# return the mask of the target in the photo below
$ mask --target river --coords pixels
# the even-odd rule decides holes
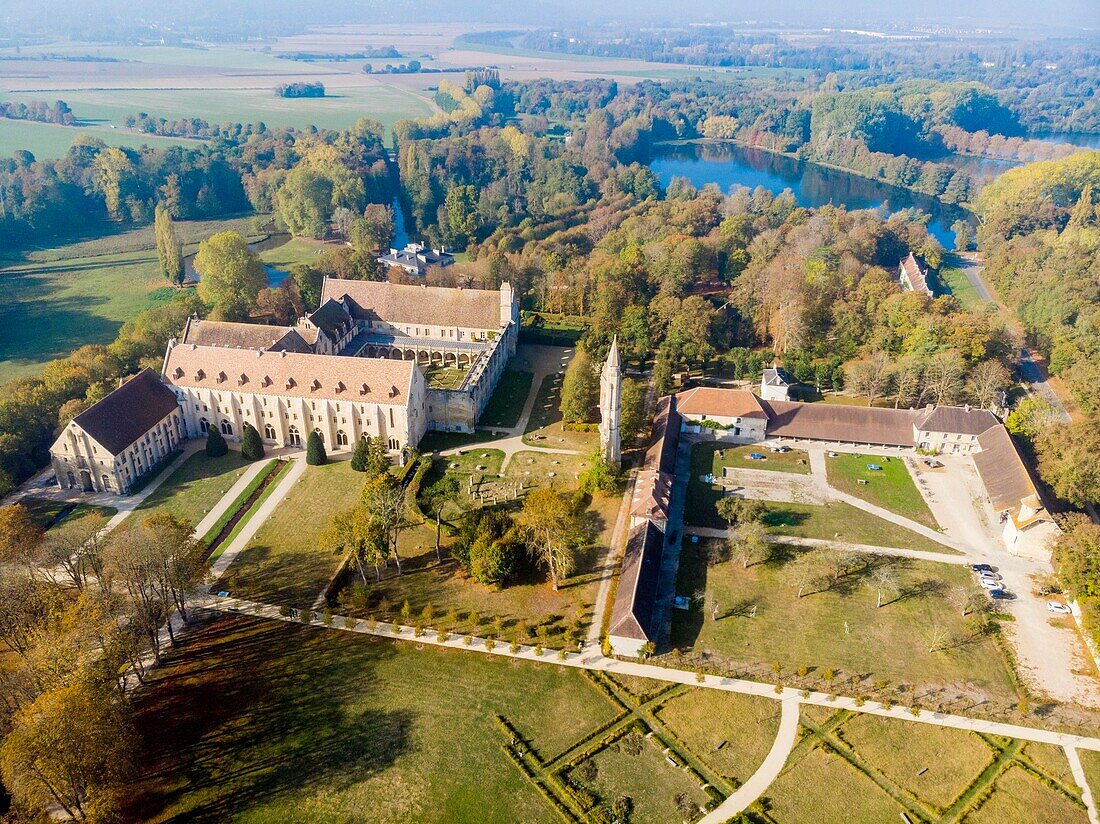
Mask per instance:
[[[727,142],[664,144],[657,147],[650,164],[665,187],[675,177],[688,178],[697,188],[712,182],[725,192],[737,184],[752,189],[761,186],[775,194],[790,188],[800,206],[815,207],[831,204],[844,206],[849,209],[878,209],[887,214],[907,208],[917,208],[929,214],[928,230],[947,249],[953,249],[955,236],[950,226],[959,219],[973,221],[972,215],[961,207],[945,204],[933,198],[835,169],[795,160],[786,156]]]

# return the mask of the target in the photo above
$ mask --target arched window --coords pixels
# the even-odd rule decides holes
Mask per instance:
[[[109,476],[106,473],[101,476],[102,483],[105,490],[111,489]]]
[[[271,440],[275,440],[276,434],[274,427],[270,424],[266,424],[264,430],[264,435],[265,439]]]
[[[319,427],[315,427],[313,431],[317,434],[323,443],[325,443],[325,439],[324,434]]]
[[[227,420],[223,420],[220,425],[222,434],[229,435],[233,435],[233,428],[231,423]]]
[[[209,428],[209,422],[204,416],[199,422],[200,430],[203,434],[207,432]]]
[[[389,449],[395,451],[399,448],[399,444],[396,438],[389,438]]]
[[[290,425],[288,432],[288,441],[291,446],[301,446],[301,436],[299,431],[295,425]]]
[[[342,430],[338,430],[336,434],[336,442],[337,446],[348,446],[348,438],[346,433]]]

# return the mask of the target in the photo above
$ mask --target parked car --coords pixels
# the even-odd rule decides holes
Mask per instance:
[[[998,573],[986,571],[981,571],[978,573],[978,577],[983,579],[1000,580],[1003,578]]]
[[[784,454],[790,452],[790,447],[783,445],[785,446],[780,446],[777,451],[782,454]]]
[[[971,564],[972,570],[976,572],[993,572],[994,570],[992,566],[988,564],[984,563]]]
[[[1048,611],[1053,613],[1065,615],[1066,614],[1071,614],[1071,608],[1066,604],[1055,601],[1047,601],[1047,607]]]
[[[991,590],[1001,589],[1001,583],[995,579],[985,578],[980,578],[979,583],[982,587]]]

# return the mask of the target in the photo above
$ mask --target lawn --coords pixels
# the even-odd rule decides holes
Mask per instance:
[[[964,309],[970,309],[983,302],[974,287],[970,282],[962,268],[946,267],[939,270],[939,278],[947,288],[950,294],[958,300]]]
[[[691,471],[693,478],[708,474],[721,479],[725,467],[741,469],[778,471],[808,475],[810,471],[807,453],[796,448],[784,453],[770,450],[759,444],[736,446],[716,441],[703,441],[693,445],[691,457]],[[749,454],[760,454],[765,456],[765,460],[754,460],[749,458]]]
[[[708,801],[708,797],[691,774],[669,763],[653,740],[643,739],[642,751],[636,755],[631,754],[620,744],[614,744],[591,758],[597,769],[596,778],[588,785],[605,803],[609,803],[619,796],[628,796],[633,803],[630,821],[639,824],[660,824],[683,820],[675,799],[683,792],[700,807]],[[570,775],[573,780],[585,784],[577,779],[578,770],[574,769]]]
[[[28,252],[20,260],[0,260],[0,286],[6,298],[0,304],[0,327],[6,331],[0,338],[0,384],[16,377],[36,373],[46,361],[66,356],[79,345],[113,342],[121,325],[149,308],[170,300],[175,293],[159,275],[151,226],[135,230],[105,234],[99,237]],[[221,229],[249,230],[253,221],[248,217],[218,221],[181,222],[177,223],[186,252],[194,251],[198,241]]]
[[[424,369],[424,376],[429,389],[442,389],[457,390],[461,385],[468,371],[467,369],[459,369],[451,367],[435,366],[430,366]]]
[[[479,426],[492,427],[512,427],[517,426],[534,378],[531,372],[510,369],[506,369],[502,374],[478,422]]]
[[[167,479],[138,506],[127,520],[132,523],[142,521],[157,514],[169,514],[197,525],[228,491],[250,465],[237,451],[231,450],[225,455],[215,458],[208,457],[204,451],[195,452]]]
[[[301,238],[291,238],[286,242],[261,252],[260,257],[266,265],[282,272],[289,273],[292,268],[297,265],[316,265],[319,258],[327,252],[340,247],[333,245],[327,245],[314,241]]]
[[[423,478],[420,490],[425,490],[446,477],[452,477],[458,482],[459,494],[444,506],[441,516],[446,520],[456,519],[466,512],[481,505],[478,494],[491,498],[499,497],[510,497],[515,484],[502,482],[499,478],[504,457],[502,450],[472,446],[456,454],[433,459],[432,467]]]
[[[231,564],[222,579],[222,585],[235,596],[302,608],[310,606],[337,570],[340,559],[319,545],[319,538],[335,512],[349,508],[357,501],[364,482],[361,474],[353,472],[347,460],[308,468],[272,515],[260,528],[250,543]]]
[[[1065,786],[1074,790],[1075,796],[1079,798],[1079,789],[1073,776],[1064,748],[1059,746],[1034,742],[1028,742],[1023,750],[1023,755],[1037,768],[1051,778]],[[1082,762],[1084,767],[1084,758]]]
[[[880,518],[843,502],[833,502],[823,505],[814,505],[784,502],[767,502],[768,508],[764,521],[772,533],[777,535],[834,540],[851,543],[911,549],[951,554],[957,554],[954,550],[929,538]]]
[[[1062,824],[1086,824],[1089,819],[1083,807],[1073,803],[1070,799],[1014,764],[997,778],[992,794],[975,810],[969,812],[965,819],[968,824],[1000,824],[1004,822],[1044,824],[1051,822]]]
[[[589,452],[598,444],[598,433],[564,430],[560,408],[560,396],[563,373],[555,373],[544,377],[538,390],[523,438],[525,444]]]
[[[708,689],[695,689],[674,698],[658,710],[658,716],[696,756],[719,775],[744,783],[760,766],[770,749],[779,728],[779,704],[773,700]]]
[[[539,749],[554,753],[613,714],[610,706],[581,673],[546,664],[506,661],[456,650],[424,649],[316,628],[223,616],[170,653],[138,700],[136,723],[144,745],[141,774],[127,795],[125,819],[157,822],[170,820],[259,822],[340,821],[556,822],[561,819],[501,751],[508,740],[492,719],[500,713],[531,735]]]
[[[836,489],[934,529],[939,526],[914,482],[904,458],[846,453],[838,453],[836,457],[826,457],[828,483]],[[868,465],[880,466],[882,470],[868,470]]]
[[[379,620],[394,620],[405,601],[409,603],[413,620],[418,618],[430,603],[434,616],[429,624],[459,634],[493,635],[510,640],[517,637],[540,641],[547,646],[565,646],[568,632],[584,632],[591,621],[598,588],[605,574],[606,555],[621,497],[597,492],[587,512],[594,540],[578,553],[577,568],[556,593],[550,586],[543,571],[526,562],[518,577],[501,588],[486,586],[470,580],[446,550],[452,539],[443,535],[443,565],[436,562],[434,523],[404,529],[399,542],[404,574],[398,576],[393,565],[383,571],[383,580],[377,583],[370,569],[365,587],[356,572],[346,573],[344,586],[338,596],[344,609],[361,617],[373,616]]]
[[[973,636],[961,612],[946,599],[954,588],[978,591],[966,567],[891,558],[899,588],[886,592],[886,603],[877,609],[878,592],[866,570],[843,575],[833,582],[826,567],[818,567],[820,578],[808,586],[801,599],[790,565],[803,552],[779,551],[769,560],[745,568],[736,560],[707,566],[703,557],[705,542],[698,544],[684,543],[676,591],[687,596],[702,594],[689,611],[674,610],[671,641],[694,658],[705,655],[708,664],[746,673],[751,677],[775,679],[772,663],[780,664],[782,678],[790,679],[798,667],[807,667],[815,683],[826,667],[838,671],[836,691],[859,693],[881,678],[890,684],[950,688],[1006,704],[1016,701],[1008,667],[992,637]],[[937,652],[930,652],[932,626],[945,631]],[[711,618],[714,603],[718,603],[718,621]]]
[[[530,451],[520,451],[513,454],[505,472],[505,476],[523,482],[525,487],[551,485],[560,490],[575,490],[579,484],[579,477],[586,469],[590,462],[589,458],[578,454],[558,454]]]
[[[39,528],[48,531],[69,518],[78,518],[90,513],[96,513],[108,518],[118,513],[116,508],[27,496],[15,502],[27,509],[30,516]]]
[[[872,781],[839,755],[817,747],[787,766],[765,792],[771,820],[788,824],[850,824],[854,822],[898,822],[903,808]]]
[[[1080,749],[1078,752],[1086,777],[1094,798],[1100,798],[1100,752]]]
[[[855,713],[838,731],[838,737],[850,745],[860,757],[866,760],[889,780],[916,798],[942,812],[948,808],[994,759],[994,753],[976,733],[931,725],[917,725],[911,722]]]
[[[496,439],[492,433],[485,431],[471,433],[428,431],[417,446],[420,452],[426,454],[469,446]]]

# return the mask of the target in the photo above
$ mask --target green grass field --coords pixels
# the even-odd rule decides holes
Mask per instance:
[[[203,450],[193,454],[140,505],[126,520],[130,523],[136,523],[158,514],[170,514],[196,525],[229,490],[250,465],[237,451],[230,450],[225,456],[210,459]]]
[[[774,452],[760,445],[735,446],[714,441],[703,441],[695,444],[692,449],[691,460],[691,475],[695,477],[705,474],[711,474],[718,478],[722,477],[724,468],[765,470],[805,474],[811,473],[806,452],[794,448],[785,453]],[[765,456],[765,460],[754,460],[749,458],[749,454],[760,454]]]
[[[28,496],[20,499],[17,503],[27,509],[32,520],[42,529],[48,531],[66,520],[81,517],[87,514],[96,513],[108,518],[117,513],[117,508],[61,501],[45,498],[39,498]]]
[[[530,390],[533,378],[532,372],[507,369],[502,374],[478,422],[479,426],[492,427],[513,427],[517,425]]]
[[[486,495],[491,494],[491,490],[501,485],[497,477],[500,473],[505,453],[497,449],[472,446],[460,453],[434,459],[432,467],[423,478],[421,489],[426,490],[433,484],[447,477],[453,477],[458,484],[459,494],[444,506],[442,517],[447,520],[456,519],[466,512],[480,505],[476,496],[479,492]]]
[[[190,146],[201,146],[202,142],[193,140],[151,136],[103,126],[73,127],[27,121],[0,119],[0,158],[9,157],[20,149],[32,152],[37,160],[45,160],[63,157],[78,136],[83,135],[103,141],[106,145],[135,148],[146,146],[161,148],[175,145]]]
[[[992,793],[978,808],[967,815],[966,820],[969,824],[1000,824],[1004,822],[1019,822],[1023,824],[1043,824],[1054,821],[1066,824],[1085,824],[1090,820],[1082,806],[1075,804],[1063,793],[1059,792],[1018,766],[1013,764],[996,781]]]
[[[939,271],[940,279],[949,290],[951,295],[958,299],[962,306],[967,309],[972,308],[982,302],[973,286],[962,269],[945,267]]]
[[[839,490],[934,529],[939,526],[916,486],[904,459],[897,457],[886,457],[848,453],[838,453],[837,457],[826,457],[829,484]],[[867,469],[868,465],[880,466],[882,470],[872,471]]]
[[[578,671],[563,671],[551,664],[507,662],[456,650],[420,649],[317,628],[222,617],[173,650],[139,697],[136,721],[144,746],[141,775],[127,794],[125,819],[158,822],[171,820],[248,822],[327,821],[381,822],[435,820],[454,822],[557,822],[560,817],[501,751],[509,741],[492,717],[499,712],[531,734],[540,750],[553,753],[614,714],[611,706]]]
[[[929,538],[842,502],[833,502],[823,505],[782,502],[769,502],[764,522],[773,534],[796,537],[813,538],[876,546],[892,547],[950,554],[957,554],[954,550]]]
[[[451,367],[431,366],[424,369],[425,379],[429,389],[441,389],[458,390],[468,371],[467,369],[459,369]]]
[[[67,356],[74,348],[91,343],[107,344],[114,340],[121,325],[151,307],[170,300],[174,292],[159,275],[151,226],[26,252],[19,260],[0,260],[0,287],[6,296],[0,305],[0,384],[16,377],[36,373],[46,361]],[[253,218],[234,218],[225,220],[178,222],[179,233],[187,254],[194,251],[199,241],[220,230],[231,229],[250,234]]]
[[[1100,752],[1080,750],[1079,755],[1088,782],[1094,798],[1100,797]]]
[[[569,431],[564,429],[560,412],[562,372],[545,376],[539,387],[523,439],[525,444],[575,450],[587,452],[594,448],[598,442],[598,434],[594,432]]]
[[[891,560],[898,578],[898,589],[888,593],[882,608],[876,607],[878,590],[865,573],[850,573],[832,582],[827,569],[821,568],[822,579],[808,586],[802,599],[787,567],[800,552],[778,552],[770,560],[744,568],[735,560],[708,566],[703,558],[704,544],[684,543],[676,592],[688,596],[703,594],[690,611],[674,610],[671,643],[696,655],[707,653],[710,662],[749,669],[756,677],[775,678],[770,666],[777,661],[788,675],[801,666],[812,668],[816,678],[826,668],[834,669],[851,682],[838,689],[855,693],[876,680],[925,686],[945,686],[977,690],[993,700],[1011,704],[1016,698],[1008,667],[992,637],[974,636],[959,610],[946,597],[956,586],[978,591],[966,567],[927,562]],[[932,652],[929,631],[934,625],[946,631],[942,649]],[[718,605],[718,621],[711,618],[714,603]]]
[[[340,559],[319,545],[319,537],[335,513],[351,507],[358,499],[364,483],[363,475],[352,471],[348,460],[317,467],[308,467],[297,483],[223,575],[221,582],[234,596],[308,609],[337,570]]]

